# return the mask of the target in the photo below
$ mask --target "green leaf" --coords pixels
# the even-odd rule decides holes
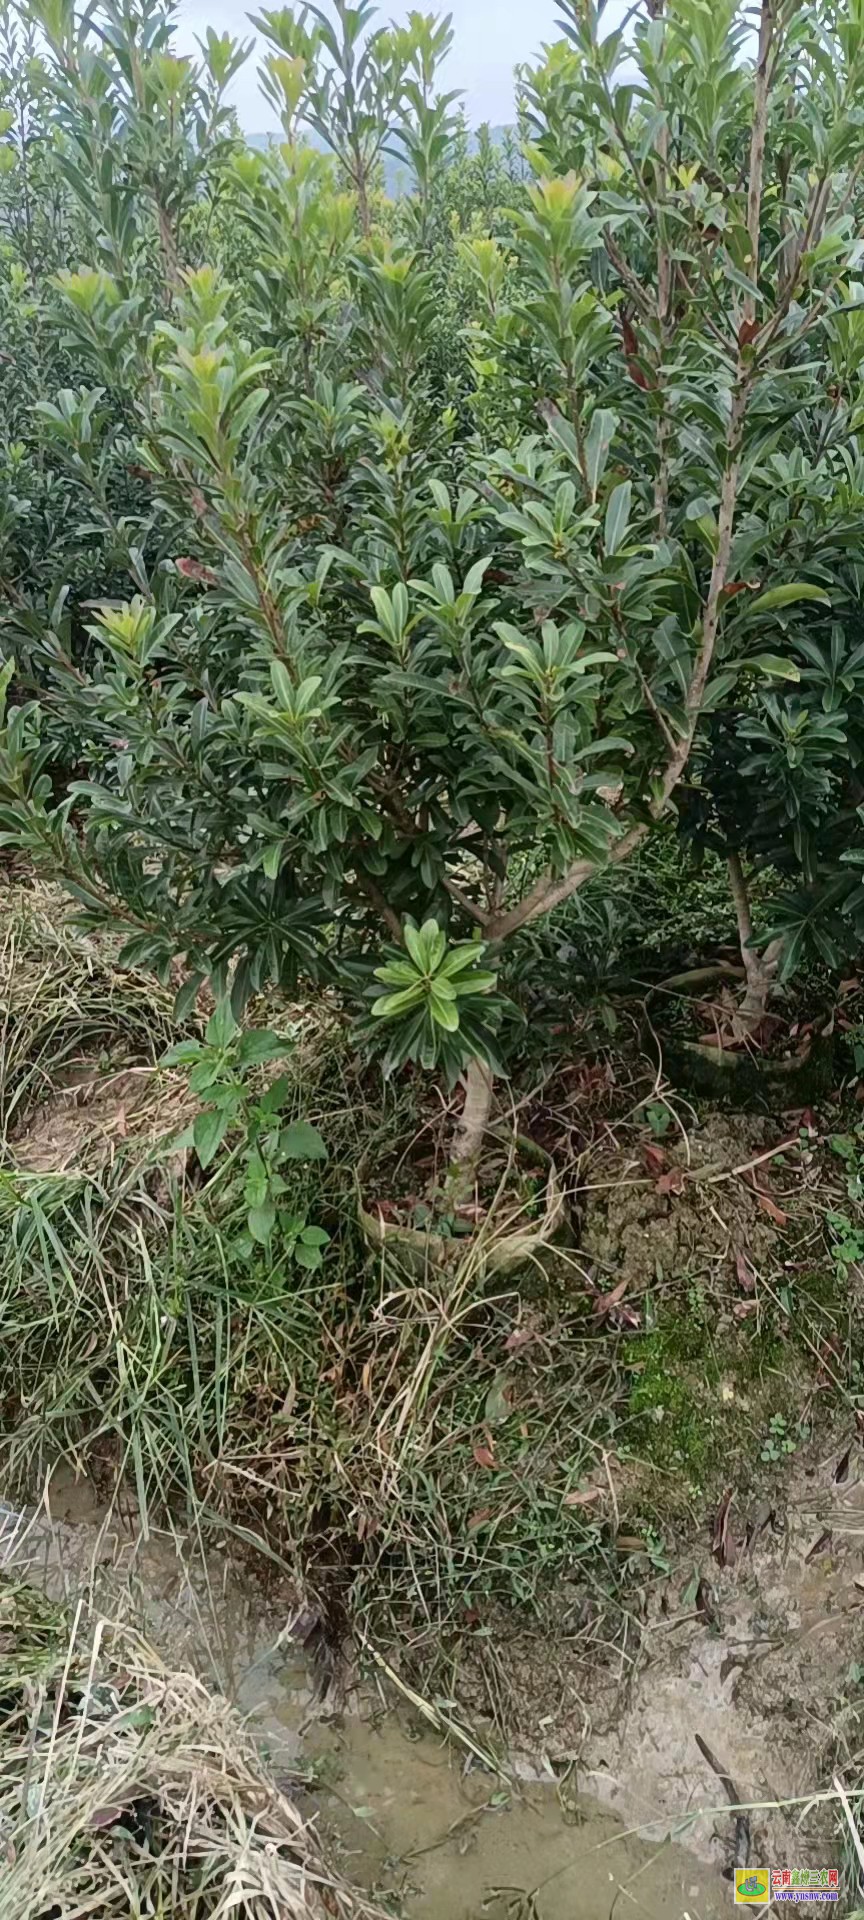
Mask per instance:
[[[195,1118],[193,1125],[193,1139],[196,1152],[202,1168],[209,1166],[226,1132],[230,1117],[229,1111],[212,1108],[208,1108],[201,1111]]]
[[[448,1032],[454,1032],[458,1030],[459,1024],[459,1016],[457,1007],[454,999],[443,997],[433,986],[430,992],[429,1001],[432,1017],[436,1024]]]
[[[222,1071],[219,1059],[209,1054],[204,1054],[193,1067],[189,1077],[189,1088],[192,1093],[198,1095],[204,1093],[214,1086],[219,1079]]]
[[[607,462],[612,440],[618,424],[618,416],[610,410],[597,409],[592,416],[585,442],[585,461],[592,500],[596,499],[598,487]]]
[[[455,979],[452,990],[456,995],[462,996],[472,994],[484,994],[491,991],[497,984],[498,975],[494,972],[479,970]]]
[[[785,584],[769,589],[747,605],[747,612],[766,611],[789,605],[799,601],[809,601],[830,604],[830,595],[822,588],[808,582],[796,582]]]
[[[281,707],[289,712],[293,711],[294,701],[294,690],[285,665],[280,660],[273,660],[271,664],[271,680],[275,694]]]
[[[628,480],[617,486],[610,495],[606,511],[604,527],[604,544],[607,555],[613,555],[618,549],[625,535],[629,521],[632,492],[632,483]]]
[[[295,1244],[293,1251],[293,1258],[300,1267],[308,1271],[316,1271],[321,1267],[323,1255],[320,1247],[306,1244],[301,1238]]]
[[[421,1002],[424,996],[422,983],[419,979],[416,984],[391,994],[381,996],[373,1002],[371,1010],[372,1016],[378,1018],[390,1018],[409,1010]]]
[[[0,669],[0,723],[5,716],[6,696],[15,668],[15,658],[9,657]]]
[[[292,1087],[292,1081],[290,1075],[282,1074],[273,1080],[262,1096],[258,1104],[261,1112],[268,1116],[278,1112],[288,1096]]]
[[[161,1056],[160,1065],[165,1066],[181,1065],[190,1066],[198,1059],[201,1052],[201,1044],[196,1040],[190,1040],[175,1044]]]
[[[220,1000],[208,1022],[205,1036],[208,1044],[223,1050],[229,1043],[238,1029],[231,1007],[229,998],[226,996]]]
[[[276,1209],[273,1200],[268,1198],[260,1205],[250,1208],[247,1217],[247,1223],[253,1239],[260,1244],[266,1244],[272,1233],[276,1218]]]
[[[279,1141],[280,1151],[287,1159],[316,1160],[327,1159],[327,1148],[319,1132],[306,1121],[296,1121],[281,1132]]]
[[[321,1227],[310,1225],[302,1229],[299,1238],[307,1246],[322,1247],[330,1243],[330,1235]]]
[[[769,677],[794,682],[800,682],[800,670],[795,664],[776,655],[768,653],[762,653],[748,658],[744,663],[745,667],[757,669]]]
[[[451,979],[479,961],[485,953],[487,943],[480,942],[458,944],[449,951],[440,969],[440,974]]]
[[[237,1053],[237,1063],[243,1066],[265,1062],[292,1050],[293,1043],[268,1030],[252,1030],[243,1034]]]

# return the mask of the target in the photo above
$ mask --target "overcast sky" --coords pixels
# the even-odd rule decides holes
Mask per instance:
[[[555,23],[560,10],[557,0],[451,0],[431,0],[381,0],[380,23],[403,17],[415,6],[428,10],[452,12],[455,39],[446,74],[446,85],[464,90],[465,108],[470,125],[486,120],[496,124],[513,119],[513,69],[516,63],[535,55],[543,42],[562,37]],[[208,25],[240,35],[246,11],[229,0],[180,0],[181,44],[192,51],[195,36],[202,34]],[[243,71],[234,87],[234,100],[245,132],[266,131],[276,124],[272,108],[259,96],[254,57]],[[260,11],[268,0],[253,4],[252,11]]]

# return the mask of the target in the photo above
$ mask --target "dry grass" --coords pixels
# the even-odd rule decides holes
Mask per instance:
[[[95,1170],[113,1157],[131,1127],[147,1141],[162,1137],[176,1124],[184,1086],[180,1078],[154,1074],[155,1063],[175,1035],[171,993],[150,978],[116,966],[117,940],[82,933],[72,922],[68,903],[58,890],[32,879],[0,888],[0,1157],[31,1171]]]
[[[4,1658],[0,1717],[0,1853],[6,1853],[0,1886],[1,1920],[73,1920],[127,1920],[130,1915],[164,1916],[164,1920],[322,1920],[360,1920],[374,1910],[323,1864],[315,1840],[285,1786],[272,1777],[237,1714],[190,1674],[172,1672],[137,1634],[101,1621],[91,1636],[82,1634],[79,1615],[65,1646],[58,1638],[53,1668],[46,1667],[44,1602],[33,1594],[41,1661],[35,1667],[21,1613],[28,1589],[14,1589],[24,1670],[16,1685],[12,1655]]]

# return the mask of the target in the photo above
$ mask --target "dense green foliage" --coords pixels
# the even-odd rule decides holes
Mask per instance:
[[[10,424],[0,550],[8,712],[0,753],[2,838],[66,881],[91,921],[126,925],[126,961],[168,972],[183,957],[185,1007],[206,978],[241,1007],[263,985],[329,981],[367,1010],[362,1029],[393,1067],[413,1058],[450,1076],[502,1065],[500,962],[508,943],[677,814],[685,832],[785,868],[792,885],[776,911],[786,972],[811,950],[834,963],[857,938],[864,897],[856,872],[864,684],[860,597],[862,287],[859,122],[864,93],[864,9],[763,0],[758,48],[748,42],[741,8],[683,0],[611,33],[593,6],[564,5],[564,37],[522,74],[523,162],[467,155],[453,95],[437,88],[450,22],[412,13],[404,27],[378,28],[370,6],[263,13],[264,85],[286,134],[267,154],[246,150],[225,95],[247,49],[209,31],[197,61],[178,60],[162,0],[110,0],[78,21],[69,0],[40,0],[32,28],[6,24],[3,306]],[[383,151],[404,156],[413,192],[389,204],[377,184]],[[749,908],[736,896],[749,970]]]

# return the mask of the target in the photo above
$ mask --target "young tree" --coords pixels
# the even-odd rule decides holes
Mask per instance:
[[[264,19],[281,50],[267,67],[292,137],[280,153],[231,162],[233,217],[253,239],[257,270],[235,288],[212,266],[170,275],[170,305],[153,309],[138,235],[145,205],[159,217],[177,136],[161,159],[125,140],[131,22],[99,55],[107,141],[121,141],[128,249],[116,220],[97,245],[97,266],[62,279],[70,337],[134,411],[140,464],[152,477],[151,541],[165,557],[149,568],[136,545],[135,597],[92,618],[86,671],[46,632],[42,668],[85,744],[92,776],[53,805],[39,707],[12,709],[0,763],[2,834],[64,874],[88,915],[126,920],[128,961],[166,969],[184,955],[190,996],[205,976],[232,986],[236,1006],[265,983],[328,978],[363,996],[390,1069],[410,1059],[466,1084],[453,1159],[470,1179],[488,1120],[504,1007],[496,972],[505,945],[606,866],[623,862],[673,809],[710,715],[787,674],[786,634],[775,630],[777,608],[833,591],[833,562],[808,557],[802,579],[784,519],[756,513],[759,489],[795,491],[771,466],[824,406],[827,341],[855,294],[864,11],[764,0],[753,54],[742,8],[683,0],[637,21],[631,42],[583,3],[564,5],[566,37],[524,81],[533,183],[507,221],[507,245],[471,237],[461,251],[477,295],[461,378],[465,406],[442,408],[429,348],[435,325],[434,282],[423,255],[373,229],[369,174],[399,105],[419,139],[445,29],[430,23],[384,39],[340,6],[341,40],[286,13]],[[313,111],[354,188],[359,234],[327,160],[296,143]],[[54,36],[58,112],[89,125],[90,105]],[[42,411],[46,434],[81,460],[80,415],[63,401]],[[488,387],[504,395],[508,433],[488,443]],[[828,496],[839,482],[829,443],[814,453]],[[404,80],[421,58],[422,99]]]

